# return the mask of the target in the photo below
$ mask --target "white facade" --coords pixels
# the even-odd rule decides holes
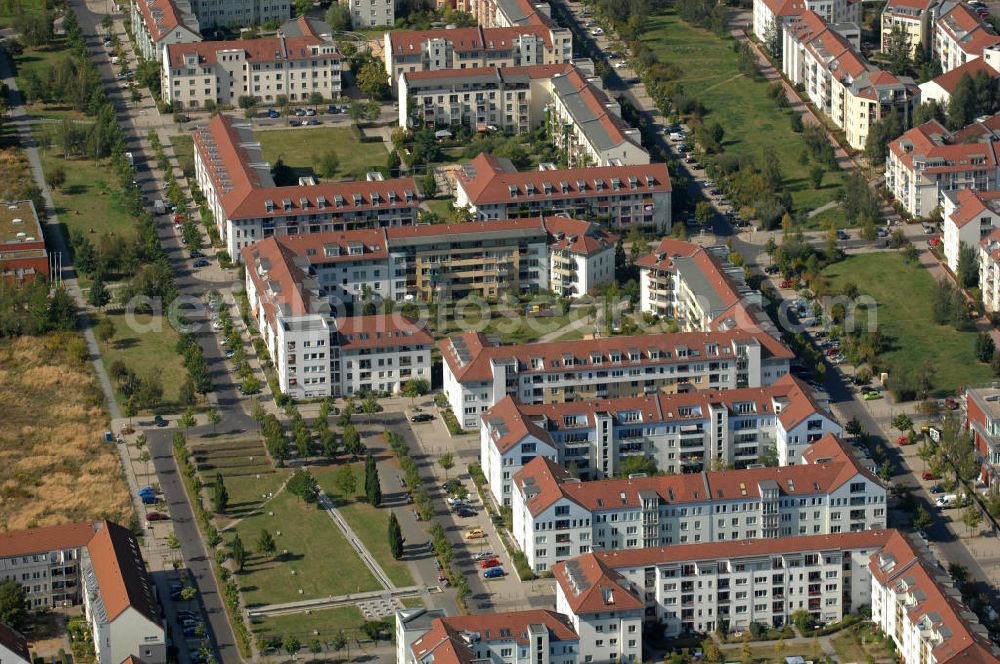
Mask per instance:
[[[187,0],[131,0],[130,5],[131,23],[135,40],[140,54],[144,60],[158,62],[162,60],[165,47],[171,44],[183,44],[200,42],[202,38],[200,32],[200,25]]]
[[[979,248],[979,287],[982,294],[982,300],[986,311],[990,313],[1000,311],[1000,232],[995,232],[983,240]]]
[[[767,41],[770,29],[776,30],[780,40],[783,22],[798,16],[804,11],[808,10],[816,13],[829,23],[855,23],[860,24],[862,4],[856,0],[754,0],[752,28],[755,35],[763,42]]]
[[[203,28],[213,28],[218,26],[232,28],[237,28],[262,25],[271,21],[284,22],[292,16],[291,0],[190,0],[194,11]]]
[[[995,200],[996,196],[979,194],[973,190],[967,189],[955,192],[945,192],[943,199],[943,251],[948,267],[954,274],[958,274],[960,252],[963,245],[974,250],[978,259],[980,243],[995,230],[1000,228],[1000,214],[990,205],[990,201]]]
[[[608,663],[642,661],[642,634],[643,612],[637,608],[622,610],[611,597],[604,611],[574,612],[565,592],[560,585],[556,586],[556,611],[569,616],[575,629],[579,635],[581,652],[589,653],[590,658],[583,661]]]
[[[393,26],[395,22],[396,4],[395,0],[337,0],[341,4],[350,7],[352,24],[353,28],[359,30],[382,26]]]

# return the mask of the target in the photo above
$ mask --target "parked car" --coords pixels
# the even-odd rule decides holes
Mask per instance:
[[[780,268],[774,265],[770,265],[764,268],[765,274],[772,275],[776,274],[780,272]]]
[[[158,427],[164,427],[168,425],[168,421],[160,415],[155,415],[153,421],[154,425]]]
[[[496,556],[492,551],[484,551],[479,553],[474,556],[474,560],[479,561],[487,560]]]
[[[486,569],[500,566],[501,564],[497,558],[493,557],[483,561],[479,563],[482,568]]]
[[[466,505],[461,505],[456,508],[456,513],[459,517],[463,518],[467,518],[476,516],[476,511],[470,507]]]
[[[794,288],[795,284],[792,279],[786,279],[781,281],[779,285],[781,289],[787,289]]]
[[[939,480],[940,476],[930,471],[924,471],[921,476],[923,480],[928,481],[935,480]]]
[[[272,119],[275,119],[280,117],[280,116],[279,112],[275,109],[274,110],[273,108],[268,110],[267,116]]]
[[[475,528],[469,530],[465,532],[464,537],[466,540],[481,539],[486,538],[486,534],[484,532],[481,528]]]
[[[313,108],[307,108],[305,111],[305,115],[310,117],[316,115],[316,110]]]
[[[160,512],[155,511],[151,511],[146,514],[146,520],[151,522],[154,521],[163,521],[170,520],[171,517],[167,514]]]
[[[328,106],[327,112],[330,114],[338,114],[340,113],[340,109],[337,105],[333,104],[332,104]]]
[[[296,108],[294,111],[294,115],[298,117],[302,117],[306,116],[306,112],[304,109],[300,108]]]
[[[321,121],[319,119],[313,118],[302,123],[303,126],[316,126],[321,125]]]
[[[881,398],[881,394],[877,391],[871,390],[867,390],[862,395],[862,399],[867,401],[870,400],[876,400]]]
[[[505,576],[505,573],[502,568],[498,567],[494,567],[484,571],[483,574],[484,578],[499,578]]]
[[[414,423],[419,423],[428,422],[434,420],[434,415],[427,413],[420,413],[410,417],[410,421]]]
[[[936,494],[943,493],[943,486],[939,483],[934,483],[929,489],[930,494]]]
[[[206,267],[210,265],[209,261],[205,259],[197,259],[192,264],[193,267],[198,268]]]

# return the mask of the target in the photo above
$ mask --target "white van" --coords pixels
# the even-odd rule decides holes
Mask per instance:
[[[937,499],[936,504],[937,507],[943,509],[955,507],[958,503],[958,496],[955,494],[945,494]]]

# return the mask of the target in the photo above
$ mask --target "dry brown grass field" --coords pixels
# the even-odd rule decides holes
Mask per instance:
[[[107,517],[125,525],[131,524],[133,513],[115,446],[104,441],[107,418],[101,394],[89,363],[80,361],[78,355],[82,340],[76,334],[65,333],[0,341],[0,531],[61,524],[67,522]]]

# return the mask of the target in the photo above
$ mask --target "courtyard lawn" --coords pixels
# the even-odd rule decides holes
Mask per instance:
[[[919,265],[905,264],[900,253],[881,252],[858,255],[828,267],[823,273],[829,280],[832,291],[838,291],[846,281],[852,281],[863,294],[871,296],[877,303],[877,324],[880,331],[889,337],[890,349],[883,357],[890,364],[916,369],[929,362],[935,369],[933,380],[935,393],[941,396],[954,393],[965,386],[987,383],[993,376],[990,367],[977,361],[974,352],[976,332],[959,332],[948,326],[934,324],[932,320],[932,296],[937,284],[929,272]],[[863,313],[858,313],[860,324],[864,324]]]
[[[255,135],[260,142],[263,156],[273,167],[279,159],[294,170],[297,176],[311,175],[319,177],[312,169],[322,156],[331,150],[336,151],[340,164],[336,174],[332,180],[364,180],[366,173],[384,167],[387,161],[387,151],[383,143],[361,143],[349,127],[321,127],[258,131]]]
[[[391,554],[387,535],[390,507],[374,508],[365,501],[364,488],[364,463],[357,463],[350,466],[355,473],[357,488],[354,496],[348,499],[336,486],[336,475],[343,466],[339,465],[313,469],[314,475],[326,493],[336,498],[340,511],[350,526],[377,560],[394,584],[402,587],[414,585],[406,562],[394,560]],[[383,491],[388,492],[395,489],[383,486]]]
[[[65,159],[56,147],[43,147],[40,151],[44,170],[48,172],[57,166],[62,166],[67,179],[62,186],[53,192],[54,203],[61,222],[67,232],[76,231],[89,235],[94,245],[99,245],[100,237],[105,234],[128,238],[135,235],[135,221],[126,211],[122,190],[106,162],[96,163],[90,159]],[[40,132],[36,129],[36,137]]]
[[[296,638],[306,647],[314,638],[324,643],[330,642],[334,636],[342,631],[349,638],[363,638],[359,627],[366,621],[359,609],[353,605],[333,608],[313,610],[309,613],[298,613],[254,619],[251,629],[254,633],[269,637],[276,636],[279,641],[288,636]]]
[[[259,436],[228,436],[221,432],[218,436],[208,434],[199,438],[189,440],[189,447],[203,482],[211,483],[217,473],[222,473],[229,498],[225,518],[236,519],[245,517],[262,506],[270,497],[277,492],[291,472],[288,468],[275,469]]]
[[[189,134],[170,136],[170,143],[179,164],[181,164],[186,160],[193,162],[193,157],[194,153],[193,146],[193,137]]]
[[[168,410],[176,409],[179,387],[187,377],[181,356],[174,351],[178,335],[165,318],[142,314],[109,314],[105,316],[114,323],[116,332],[110,343],[102,345],[102,353],[105,365],[109,367],[115,360],[120,360],[140,377],[157,376],[163,388],[163,405]],[[125,401],[120,394],[115,393],[120,405]]]
[[[449,198],[437,199],[433,199],[425,200],[424,203],[430,211],[436,214],[443,220],[447,220],[454,210],[453,204],[454,202],[454,198],[448,197]]]
[[[17,72],[16,79],[19,89],[23,91],[25,87],[24,83],[26,74],[33,71],[43,82],[48,80],[49,71],[71,53],[64,38],[55,38],[51,45],[35,48],[26,47],[21,56],[17,58],[16,66]],[[59,119],[80,119],[85,117],[83,113],[77,111],[62,103],[43,103],[35,102],[27,105],[27,113],[32,116]],[[6,16],[0,13],[0,25],[7,23]],[[38,7],[25,7],[26,12],[37,11]]]
[[[230,529],[238,532],[244,544],[251,552],[243,572],[237,575],[246,606],[250,607],[275,603],[377,590],[381,587],[327,514],[315,505],[309,505],[288,491],[283,491],[266,504],[266,509],[243,520]],[[268,558],[256,551],[258,538],[262,530],[270,532],[276,543],[277,551],[273,558]]]
[[[799,157],[805,146],[801,136],[792,131],[789,120],[790,110],[778,111],[774,102],[768,96],[768,84],[765,80],[751,81],[739,71],[737,54],[732,47],[733,41],[684,22],[673,11],[649,18],[642,39],[655,53],[659,62],[679,67],[683,73],[678,80],[687,93],[699,99],[708,109],[706,122],[717,121],[725,130],[723,145],[726,153],[748,155],[760,160],[764,146],[772,146],[777,156],[797,213],[804,213],[833,200],[844,179],[841,171],[828,172],[819,190],[815,189],[807,177],[808,168],[801,165]]]

